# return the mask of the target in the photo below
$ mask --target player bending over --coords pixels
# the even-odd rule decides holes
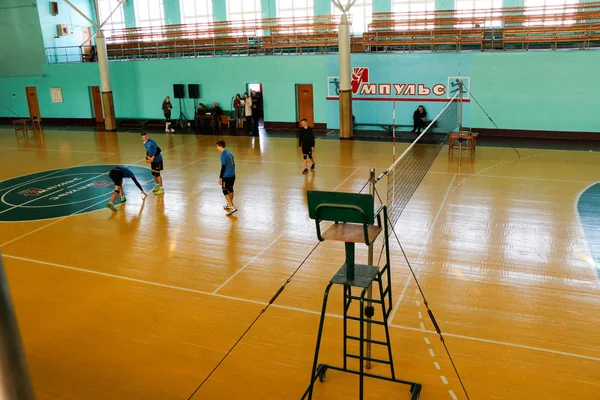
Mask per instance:
[[[114,202],[119,194],[121,197],[121,201],[123,204],[126,200],[123,189],[123,179],[128,178],[132,179],[135,184],[140,190],[144,200],[147,196],[142,187],[135,177],[132,171],[125,167],[120,166],[114,168],[109,172],[109,176],[113,181],[115,185],[115,188],[110,200],[105,206],[115,212],[118,210],[114,207]]]

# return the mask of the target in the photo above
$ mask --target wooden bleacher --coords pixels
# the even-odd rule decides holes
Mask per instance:
[[[395,13],[374,13],[368,32],[351,37],[352,52],[430,51],[497,50],[548,48],[581,48],[600,47],[600,2],[556,6],[536,7],[516,7],[480,10],[440,10],[429,12]],[[339,16],[326,15],[306,17],[261,19],[246,21],[221,21],[210,23],[186,24],[113,30],[107,37],[108,59],[118,60],[233,55],[300,53],[325,53],[338,51],[338,32]]]

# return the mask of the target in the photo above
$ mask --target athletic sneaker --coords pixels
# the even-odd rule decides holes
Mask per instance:
[[[155,193],[156,193],[156,191],[160,189],[160,186],[158,185],[156,185],[155,188],[154,187],[152,191]]]
[[[225,214],[228,216],[234,213],[238,210],[235,206],[229,208],[227,213]]]
[[[117,210],[111,202],[108,202],[105,206],[114,212],[118,211]]]
[[[306,168],[305,168],[302,173],[304,174],[308,173],[308,169]]]
[[[230,206],[227,204],[228,205],[224,205],[223,208],[224,210],[228,210],[232,207]]]
[[[163,188],[160,188],[159,186],[158,190],[154,191],[155,195],[163,194],[164,192]]]
[[[311,170],[314,170],[315,168],[316,163],[313,162],[311,168]]]
[[[121,202],[124,203],[126,202],[126,198],[125,197],[121,197]]]

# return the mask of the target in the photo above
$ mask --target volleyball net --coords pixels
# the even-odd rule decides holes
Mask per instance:
[[[448,136],[452,133],[458,131],[461,125],[461,105],[462,98],[459,93],[449,100],[438,114],[403,152],[396,158],[396,144],[394,139],[394,161],[377,179],[378,182],[387,178],[386,198],[381,200],[387,204],[390,222],[392,226],[396,224],[405,208],[438,156],[441,150],[448,142]]]

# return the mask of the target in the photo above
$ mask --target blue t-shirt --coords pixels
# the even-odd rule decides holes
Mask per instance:
[[[146,154],[149,156],[155,156],[155,155],[158,150],[158,146],[154,140],[150,139],[148,139],[148,141],[144,143],[144,147],[146,148]],[[162,153],[155,157],[154,162],[159,162],[163,160],[162,155]]]
[[[225,167],[222,178],[230,178],[235,177],[235,168],[234,157],[232,153],[228,150],[224,150],[221,154],[220,158],[221,162],[221,165]]]

